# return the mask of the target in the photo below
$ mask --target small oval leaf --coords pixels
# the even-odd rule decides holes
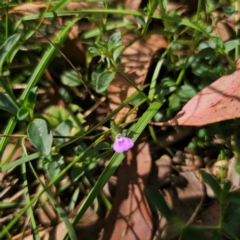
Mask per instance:
[[[48,122],[46,119],[42,118],[36,118],[35,120],[28,125],[27,131],[28,137],[33,146],[36,147],[41,154],[41,155],[46,156],[50,155],[53,138],[49,123]]]
[[[116,73],[114,72],[104,72],[98,76],[96,83],[96,91],[99,93],[104,92],[108,87],[111,82],[114,78]]]
[[[50,180],[54,179],[65,167],[65,164],[63,156],[59,155],[53,155],[55,156],[51,156],[51,161],[46,163],[45,167],[49,176]],[[60,180],[61,182],[61,178],[56,181],[57,184]]]
[[[81,79],[79,78],[80,72],[79,74],[74,70],[68,70],[70,71],[65,71],[61,76],[61,82],[65,85],[72,87],[81,85]]]

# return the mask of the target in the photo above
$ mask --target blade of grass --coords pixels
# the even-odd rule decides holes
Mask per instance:
[[[29,186],[27,178],[26,163],[22,163],[24,164],[21,164],[21,170],[23,178],[23,184],[25,192],[26,199],[27,205],[30,201],[30,197],[29,190],[28,186]],[[28,208],[29,216],[29,217],[31,221],[31,224],[33,232],[34,237],[36,240],[40,240],[40,238],[37,227],[36,223],[32,206]],[[23,138],[21,143],[24,153],[24,155],[27,156],[27,152],[24,144],[24,140]],[[30,220],[27,220],[24,225],[24,231],[22,232],[25,232],[26,226],[27,228],[28,222]]]
[[[148,96],[151,101],[153,101],[155,93],[156,83],[157,85],[157,79],[161,68],[163,63],[163,59],[159,59],[159,60],[154,71],[151,82],[150,87],[149,93]]]
[[[29,155],[21,158],[4,166],[2,166],[3,164],[0,165],[0,172],[3,172],[18,166],[29,161],[39,158],[41,156],[40,153],[36,153]]]
[[[17,33],[14,34],[7,39],[1,47],[0,50],[0,71],[1,73],[3,64],[6,60],[13,50],[14,48],[17,44],[18,43],[21,36],[21,34]]]

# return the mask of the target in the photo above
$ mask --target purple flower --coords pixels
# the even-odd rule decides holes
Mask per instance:
[[[120,134],[119,133],[116,137],[115,141],[113,145],[113,149],[117,152],[120,153],[124,152],[128,150],[134,146],[134,143],[132,139],[125,137],[124,137]]]

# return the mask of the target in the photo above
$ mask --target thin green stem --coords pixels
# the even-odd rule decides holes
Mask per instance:
[[[25,192],[26,200],[27,204],[29,204],[31,200],[30,197],[28,185],[29,185],[28,183],[26,169],[26,163],[22,163],[21,165],[21,169],[23,180],[23,184]],[[29,214],[29,218],[30,218],[33,231],[34,238],[37,240],[40,240],[40,237],[38,232],[32,207],[32,205],[31,204],[28,210]],[[24,138],[23,138],[21,142],[21,145],[25,156],[27,156],[28,155],[24,144],[25,143]],[[24,229],[27,225],[27,222],[29,221],[26,221]]]
[[[198,0],[197,14],[197,23],[200,19],[200,16],[202,4],[202,0]]]

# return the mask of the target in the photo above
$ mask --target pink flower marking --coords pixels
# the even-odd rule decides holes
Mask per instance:
[[[120,153],[124,152],[128,150],[134,146],[134,143],[132,139],[125,137],[124,137],[120,134],[119,133],[116,137],[115,141],[113,145],[113,149],[117,152]]]

